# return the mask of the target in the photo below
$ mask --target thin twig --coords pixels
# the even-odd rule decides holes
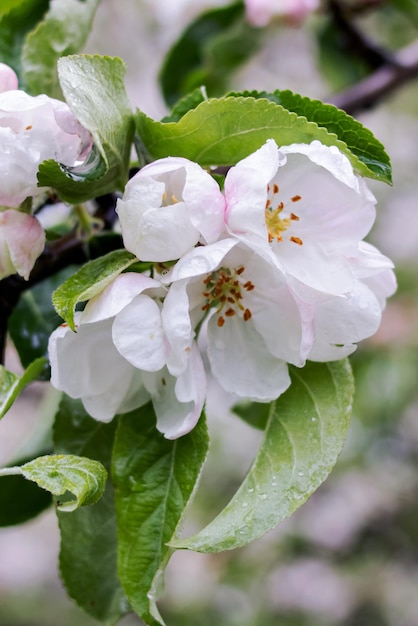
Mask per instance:
[[[418,41],[416,41],[394,54],[391,60],[391,63],[385,64],[370,75],[353,86],[338,94],[331,96],[327,101],[344,110],[351,115],[355,115],[365,110],[372,108],[403,85],[418,77]]]

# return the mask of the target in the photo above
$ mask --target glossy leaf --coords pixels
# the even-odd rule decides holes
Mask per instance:
[[[0,10],[0,61],[9,65],[15,70],[18,76],[21,87],[25,87],[22,77],[21,60],[22,50],[27,33],[34,29],[49,7],[49,0],[22,0],[18,2],[11,0],[2,0]]]
[[[390,159],[381,143],[374,136],[372,132],[351,116],[333,105],[324,103],[318,100],[312,100],[287,90],[282,91],[277,90],[272,93],[262,92],[246,92],[237,95],[260,98],[265,98],[282,106],[288,110],[306,118],[308,121],[316,123],[320,127],[325,128],[328,132],[336,135],[340,141],[344,143],[352,154],[356,156],[370,172],[362,171],[363,174],[386,182],[391,182],[391,168]]]
[[[119,549],[118,567],[120,579],[126,594],[133,608],[149,626],[163,624],[155,604],[164,570],[172,552],[166,545],[173,535],[180,522],[185,508],[192,495],[207,454],[208,438],[204,419],[188,434],[174,441],[165,439],[155,428],[155,417],[151,403],[140,409],[121,417],[115,441],[112,474],[116,492],[116,503]]]
[[[115,250],[102,257],[89,262],[84,265],[72,276],[56,289],[52,296],[52,301],[58,314],[62,317],[72,330],[75,330],[74,317],[74,313],[77,303],[85,301],[98,294],[108,285],[125,269],[137,261],[136,257],[126,250]]]
[[[233,498],[221,513],[204,529],[190,538],[171,540],[169,546],[177,548],[185,548],[202,552],[217,552],[242,546],[266,533],[299,508],[327,477],[335,463],[345,441],[350,416],[353,391],[353,380],[347,360],[327,364],[310,363],[303,369],[291,368],[292,385],[276,402],[271,404],[270,415],[258,453],[245,479]]]
[[[91,30],[91,26],[95,12],[100,0],[55,0],[51,4],[48,12],[34,30],[30,32],[26,38],[22,53],[22,63],[23,77],[28,89],[34,94],[44,93],[55,98],[63,98],[59,83],[56,65],[59,58],[71,54],[79,52],[83,47]]]
[[[64,168],[54,161],[46,161],[39,166],[38,179],[40,186],[55,187],[63,200],[74,203],[90,199],[124,187],[127,180],[131,146],[134,130],[134,126],[130,104],[128,100],[124,84],[125,64],[117,58],[83,55],[73,55],[60,58],[58,62],[58,73],[61,87],[66,100],[78,120],[92,135],[95,147],[89,163],[84,164],[82,168]]]
[[[42,488],[57,496],[63,496],[68,491],[76,497],[69,499],[64,499],[57,502],[57,508],[61,511],[70,512],[81,506],[93,504],[100,499],[104,492],[107,476],[107,472],[101,463],[87,458],[71,455],[45,455],[37,458],[20,467],[21,472],[26,479],[36,482]]]
[[[79,508],[70,515],[58,512],[61,540],[60,556],[59,560],[61,577],[69,595],[88,613],[97,619],[110,624],[116,623],[119,618],[130,609],[120,584],[117,572],[117,545],[116,518],[114,502],[114,491],[112,483],[108,479],[103,497],[93,506]],[[54,441],[56,452],[64,454],[75,454],[100,461],[109,472],[114,436],[117,420],[107,423],[101,423],[91,418],[86,412],[80,400],[71,399],[64,395],[57,414],[54,429]]]
[[[347,155],[355,169],[361,174],[375,178],[384,177],[376,174],[336,136],[314,122],[264,98],[258,99],[251,97],[229,97],[220,99],[213,99],[206,101],[187,113],[176,123],[163,123],[152,120],[140,112],[135,116],[138,133],[148,153],[155,159],[168,156],[182,156],[198,162],[203,166],[220,165],[232,165],[260,147],[270,138],[275,139],[279,146],[295,143],[310,143],[314,140],[318,140],[325,145],[336,146]]]
[[[3,366],[0,365],[0,419],[4,416],[26,386],[30,383],[40,378],[47,364],[47,359],[43,357],[37,359],[32,363],[28,367],[23,374],[19,376],[9,371]]]

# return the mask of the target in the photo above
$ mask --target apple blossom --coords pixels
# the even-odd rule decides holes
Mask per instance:
[[[39,165],[46,159],[53,159],[67,166],[72,166],[85,159],[91,148],[91,136],[78,122],[66,104],[42,94],[33,97],[20,90],[8,90],[0,94],[0,175],[2,182],[0,193],[0,205],[16,208],[29,196],[39,195],[43,190],[37,186],[37,174]]]
[[[155,261],[160,262],[176,260],[191,249],[200,241],[204,243],[212,243],[218,238],[224,227],[224,199],[218,185],[212,177],[197,164],[184,158],[168,157],[154,162],[144,167],[128,182],[122,199],[118,199],[117,208],[125,247],[143,261]]]
[[[353,274],[348,257],[344,252],[357,245],[369,231],[375,219],[375,199],[363,179],[355,174],[349,161],[337,148],[323,145],[316,141],[309,145],[295,144],[278,149],[275,141],[269,140],[263,147],[230,169],[225,181],[226,209],[226,222],[228,231],[274,263],[291,278],[317,291],[335,295],[347,293],[353,285]]]
[[[36,217],[11,209],[0,213],[0,280],[17,272],[27,280],[36,260],[43,251],[45,243],[45,234],[43,229]]]
[[[166,333],[161,315],[160,298],[165,292],[158,281],[142,274],[129,272],[120,275],[100,293],[88,302],[83,312],[77,315],[77,333],[72,332],[67,325],[60,326],[50,335],[49,346],[52,384],[74,398],[81,398],[86,409],[96,420],[109,421],[118,413],[123,413],[144,405],[151,397],[157,417],[157,428],[168,438],[176,438],[190,431],[195,425],[200,416],[205,398],[206,380],[201,356],[191,334],[185,344],[175,343],[176,330]],[[177,349],[184,352],[182,366],[177,365],[180,359],[172,356]]]
[[[207,353],[212,374],[225,390],[238,396],[260,401],[269,401],[278,397],[290,384],[286,362],[302,365],[311,344],[310,328],[305,325],[296,302],[286,285],[284,275],[274,266],[235,239],[227,238],[206,246],[196,248],[183,257],[178,262],[162,280],[171,284],[164,305],[163,314],[174,319],[189,319],[189,327],[196,327],[207,315]]]
[[[304,20],[309,14],[317,9],[319,5],[319,0],[245,0],[246,15],[250,24],[257,27],[261,27],[265,26],[274,18],[280,17],[291,23],[298,24]]]

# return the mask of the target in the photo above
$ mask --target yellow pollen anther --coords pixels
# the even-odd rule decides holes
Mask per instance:
[[[302,199],[300,195],[296,195],[291,198],[292,203],[293,202],[296,202]]]
[[[298,237],[292,236],[291,235],[290,240],[298,245],[303,245],[303,240]]]

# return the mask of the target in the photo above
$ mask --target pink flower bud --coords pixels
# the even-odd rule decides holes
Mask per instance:
[[[0,214],[0,280],[10,275],[17,273],[27,280],[35,262],[42,252],[45,244],[45,234],[43,229],[37,219],[33,216],[11,209]]]
[[[5,91],[16,90],[18,87],[18,79],[16,74],[13,69],[4,63],[0,63],[0,93]]]
[[[267,26],[275,17],[282,18],[289,23],[294,24],[300,24],[309,14],[317,9],[319,4],[319,0],[245,0],[246,11],[248,22],[254,26],[259,27]]]

